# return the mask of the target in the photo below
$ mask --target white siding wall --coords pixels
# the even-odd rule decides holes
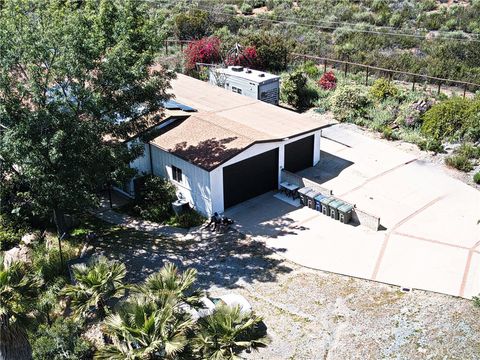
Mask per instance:
[[[156,147],[152,144],[153,174],[159,176],[169,179],[190,203],[195,206],[195,209],[205,215],[212,215],[212,206],[210,188],[210,173],[194,165]],[[172,177],[172,165],[182,170],[182,183],[174,181]]]
[[[150,164],[150,154],[148,144],[143,143],[139,141],[136,143],[143,145],[144,150],[143,152],[143,156],[139,157],[132,162],[130,163],[130,167],[135,168],[136,168],[139,174],[149,174],[151,165]],[[129,145],[130,147],[130,142]]]
[[[210,172],[211,195],[212,211],[220,213],[224,212],[223,185],[223,168],[254,156],[276,148],[279,148],[279,157],[278,172],[279,184],[281,177],[281,170],[284,166],[285,145],[309,136],[314,135],[314,162],[312,166],[316,165],[320,160],[320,140],[321,132],[319,129],[318,131],[305,134],[301,136],[292,138],[288,140],[277,142],[256,144],[236,156]]]

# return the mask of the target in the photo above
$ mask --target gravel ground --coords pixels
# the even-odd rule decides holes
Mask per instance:
[[[270,346],[257,352],[244,355],[249,359],[466,359],[480,359],[480,324],[479,320],[480,309],[474,308],[470,301],[445,295],[419,291],[404,293],[397,287],[305,268],[284,260],[280,255],[273,253],[260,242],[256,242],[234,231],[215,235],[205,231],[194,231],[182,240],[156,237],[132,230],[114,227],[107,231],[93,245],[91,250],[125,262],[129,273],[129,280],[135,282],[140,281],[150,273],[159,269],[165,260],[173,261],[183,268],[194,267],[199,271],[199,286],[209,290],[212,295],[220,295],[232,291],[244,295],[267,324],[271,342]]]

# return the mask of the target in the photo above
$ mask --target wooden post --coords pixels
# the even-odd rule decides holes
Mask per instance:
[[[366,87],[368,84],[369,72],[369,68],[367,65],[366,70],[366,76],[365,83]]]
[[[438,87],[437,95],[438,94],[439,95],[440,94],[441,86],[441,82],[439,82]]]
[[[465,99],[466,96],[467,84],[464,84],[463,98]]]
[[[347,76],[348,68],[348,64],[349,63],[345,62],[345,67],[344,76],[346,79]]]
[[[165,40],[165,54],[168,55],[168,40]]]
[[[181,52],[183,52],[183,48],[184,44],[183,41],[180,41],[180,44]]]
[[[326,73],[327,69],[327,60],[324,60],[324,73]]]
[[[412,89],[412,91],[415,91],[415,84],[416,78],[417,77],[413,76]]]
[[[388,83],[390,83],[392,79],[393,73],[391,72],[389,72],[388,81]]]

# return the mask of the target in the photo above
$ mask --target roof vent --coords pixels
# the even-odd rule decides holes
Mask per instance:
[[[261,77],[265,77],[265,74],[263,73],[261,73],[257,76]]]
[[[248,67],[247,69],[246,67],[245,72],[249,74],[249,73],[253,73],[252,72]]]
[[[241,72],[243,71],[243,67],[241,66],[234,66],[230,69],[233,69],[231,70],[237,72]]]

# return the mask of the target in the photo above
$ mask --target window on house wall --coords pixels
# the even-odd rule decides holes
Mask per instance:
[[[242,94],[242,89],[232,86],[232,92],[239,93],[237,94]]]
[[[182,170],[172,165],[172,176],[173,180],[174,180],[178,182],[182,182]]]

